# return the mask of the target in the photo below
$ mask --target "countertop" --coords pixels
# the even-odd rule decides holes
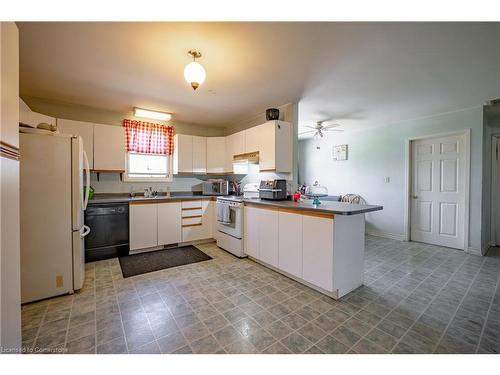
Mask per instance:
[[[341,215],[353,215],[382,210],[384,206],[372,205],[365,205],[344,203],[340,202],[322,201],[320,205],[316,206],[312,205],[312,200],[308,201],[295,202],[290,200],[280,201],[273,201],[257,199],[244,199],[244,204],[250,204],[270,206],[300,211],[311,211],[321,213]]]
[[[143,196],[130,197],[129,194],[102,193],[94,194],[94,197],[89,202],[90,205],[94,204],[109,203],[118,203],[135,202],[156,201],[160,202],[165,201],[188,200],[211,199],[214,197],[210,196],[204,196],[200,194],[195,194],[188,192],[180,192],[178,193],[172,193],[170,197],[168,197],[165,195],[158,195],[157,197],[147,198]]]
[[[351,215],[362,214],[370,212],[382,210],[384,206],[372,205],[365,205],[353,204],[331,201],[322,201],[319,206],[312,205],[312,200],[297,202],[290,200],[278,201],[255,199],[243,199],[244,204],[250,204],[261,205],[300,211],[311,211],[321,213],[341,215]],[[89,205],[107,203],[116,203],[158,201],[159,202],[183,200],[196,200],[203,199],[208,200],[215,199],[218,197],[198,194],[190,192],[175,192],[169,197],[162,195],[152,198],[146,198],[142,196],[131,197],[127,194],[101,193],[95,194],[92,200],[89,201]]]

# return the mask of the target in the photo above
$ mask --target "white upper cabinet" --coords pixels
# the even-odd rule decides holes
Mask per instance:
[[[76,136],[80,136],[83,140],[83,147],[87,155],[89,161],[90,169],[94,169],[94,124],[86,122],[63,119],[57,119],[57,126],[60,132],[66,134],[70,134]]]
[[[291,124],[283,121],[270,121],[257,127],[256,131],[260,140],[259,161],[260,171],[272,171],[286,173],[291,173],[292,169],[292,149],[291,128]]]
[[[193,159],[193,164],[192,169],[193,173],[201,173],[205,174],[207,171],[206,155],[207,149],[207,142],[206,137],[192,136],[193,152],[192,161]]]
[[[241,131],[230,135],[226,137],[226,172],[233,172],[233,156],[243,154],[245,153],[245,131]]]
[[[256,126],[249,129],[245,130],[245,153],[258,152],[260,151],[261,145],[261,141],[259,133],[260,129],[260,126]]]
[[[176,134],[174,137],[174,154],[173,158],[174,166],[174,174],[183,173],[192,173],[193,167],[193,137],[188,135]]]
[[[94,124],[94,170],[99,171],[125,171],[125,129],[121,126],[117,126]]]
[[[185,173],[190,173],[205,174],[207,171],[206,155],[207,151],[207,142],[206,137],[195,136],[180,134],[176,134],[174,137],[174,155],[173,159],[174,165],[174,174]]]
[[[225,164],[226,154],[226,141],[225,137],[207,137],[206,140],[206,157],[207,173],[218,174],[226,172]]]

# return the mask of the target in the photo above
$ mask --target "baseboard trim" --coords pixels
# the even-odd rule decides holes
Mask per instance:
[[[397,240],[401,241],[405,241],[406,239],[405,235],[397,234],[387,232],[372,230],[367,229],[369,230],[366,230],[366,234],[374,236],[379,237]]]
[[[468,247],[466,252],[469,254],[473,255],[482,256],[486,253],[487,249],[486,250],[484,253],[482,251],[484,250],[480,249],[471,247]]]
[[[486,254],[490,248],[495,246],[495,242],[494,244],[493,241],[491,241],[483,245],[481,249],[469,247],[467,250],[467,253],[474,255],[482,256],[486,255]]]

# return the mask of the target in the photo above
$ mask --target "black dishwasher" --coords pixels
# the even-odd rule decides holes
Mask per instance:
[[[128,203],[100,203],[89,205],[85,212],[85,224],[90,228],[90,232],[85,238],[85,261],[89,262],[127,255],[129,254],[129,208]]]

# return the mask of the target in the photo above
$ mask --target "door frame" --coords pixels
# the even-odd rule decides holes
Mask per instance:
[[[494,188],[498,178],[495,168],[496,161],[496,149],[498,140],[500,140],[500,133],[495,133],[491,135],[491,171],[490,200],[491,198],[490,204],[491,208],[490,213],[490,235],[489,244],[487,244],[487,247],[493,246],[497,246],[496,241],[496,211],[495,207],[496,199],[500,199],[500,197],[496,196]]]
[[[446,136],[463,135],[465,139],[465,201],[464,224],[464,239],[463,250],[468,253],[469,247],[469,229],[470,193],[470,151],[471,129],[469,128],[463,130],[457,131],[433,134],[407,138],[405,141],[405,187],[404,191],[405,195],[403,200],[404,204],[404,219],[405,241],[411,241],[411,200],[410,200],[412,184],[412,142],[419,140],[446,137]]]

